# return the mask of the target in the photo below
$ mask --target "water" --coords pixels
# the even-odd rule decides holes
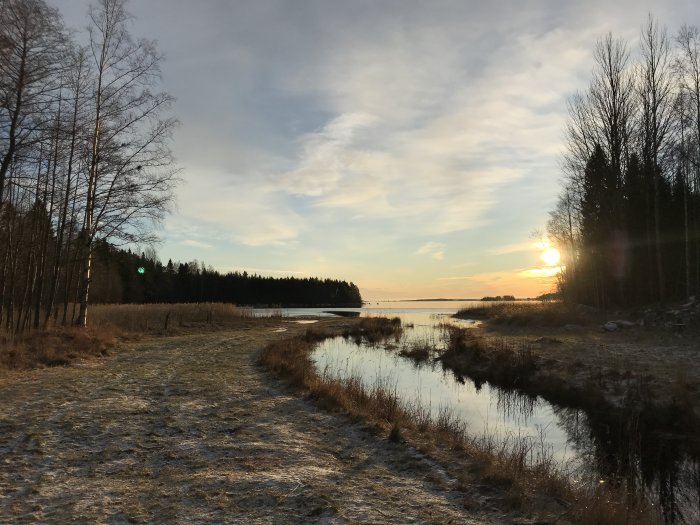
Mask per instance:
[[[594,485],[602,481],[625,487],[632,492],[644,495],[649,502],[662,508],[668,523],[700,523],[700,465],[697,452],[697,437],[658,432],[656,423],[636,414],[629,417],[617,414],[612,418],[609,411],[589,412],[558,406],[538,397],[525,396],[517,392],[460,378],[431,361],[419,365],[397,354],[399,349],[414,342],[427,343],[436,348],[443,344],[439,324],[445,322],[469,327],[475,322],[454,320],[450,316],[466,303],[440,302],[393,302],[371,304],[361,309],[286,309],[281,314],[291,317],[302,317],[334,315],[330,311],[352,311],[364,316],[400,317],[405,328],[400,340],[374,347],[341,338],[328,339],[319,345],[312,356],[318,370],[339,377],[358,377],[370,388],[378,382],[395,390],[403,401],[422,405],[435,415],[445,406],[466,425],[468,433],[475,437],[488,437],[498,440],[530,439],[537,454],[551,455],[576,482]]]
[[[551,405],[541,399],[517,395],[487,384],[477,386],[472,381],[458,382],[452,373],[443,371],[439,364],[433,362],[417,365],[412,360],[399,356],[396,349],[412,342],[428,342],[435,348],[442,344],[435,323],[449,319],[446,315],[419,313],[399,313],[404,325],[413,323],[413,328],[406,329],[400,341],[381,348],[355,344],[352,340],[337,338],[326,340],[319,345],[312,356],[318,370],[328,372],[337,377],[360,377],[368,388],[377,383],[384,384],[395,390],[402,400],[428,408],[433,416],[437,416],[440,410],[447,407],[461,420],[467,423],[470,435],[478,437],[492,437],[501,440],[507,437],[528,437],[538,441],[543,432],[547,435],[548,447],[558,460],[564,462],[571,458],[565,431],[551,425],[554,416]],[[454,324],[469,325],[468,321]]]

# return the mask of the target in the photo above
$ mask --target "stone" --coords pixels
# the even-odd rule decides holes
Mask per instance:
[[[613,332],[617,330],[618,330],[618,325],[613,321],[609,321],[603,325],[603,329],[608,332]]]

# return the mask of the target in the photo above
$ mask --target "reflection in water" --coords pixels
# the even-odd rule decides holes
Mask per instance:
[[[519,424],[532,418],[536,406],[538,402],[538,398],[522,394],[514,390],[510,390],[495,388],[496,400],[496,406],[499,412],[503,414],[505,418],[517,421]]]
[[[572,476],[584,483],[597,483],[601,480],[628,491],[631,497],[644,496],[650,503],[660,506],[667,523],[700,523],[700,467],[697,437],[672,431],[673,414],[655,414],[637,410],[587,412],[553,405],[540,398],[485,384],[475,385],[472,381],[444,371],[430,360],[422,364],[399,356],[397,350],[417,345],[430,345],[434,348],[443,344],[438,324],[449,319],[426,311],[416,312],[385,312],[400,316],[406,328],[400,339],[388,345],[371,347],[338,337],[321,343],[314,353],[313,358],[319,370],[338,377],[357,376],[369,387],[379,382],[390,385],[406,402],[422,404],[434,417],[442,407],[447,406],[468,425],[469,432],[475,437],[493,437],[506,440],[509,436],[528,436],[552,454],[554,459],[566,465]]]
[[[642,496],[652,503],[661,507],[666,523],[700,523],[700,464],[696,450],[691,450],[695,437],[664,432],[658,428],[658,423],[633,411],[614,414],[603,412],[587,414],[579,410],[563,408],[554,409],[558,422],[570,437],[570,441],[579,461],[578,477],[589,480],[602,479],[623,489],[632,495]]]

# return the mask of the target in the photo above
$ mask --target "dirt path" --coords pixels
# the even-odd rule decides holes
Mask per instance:
[[[75,367],[37,371],[0,384],[0,523],[174,523],[499,523],[498,514],[467,517],[462,495],[440,469],[404,445],[396,445],[343,416],[318,410],[310,402],[293,396],[255,365],[255,353],[273,338],[287,336],[268,326],[239,331],[153,340],[136,345],[114,357]]]

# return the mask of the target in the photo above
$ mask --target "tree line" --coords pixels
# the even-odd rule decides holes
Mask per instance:
[[[223,274],[197,261],[182,263],[169,261],[164,265],[159,261],[154,252],[138,254],[115,247],[104,241],[96,241],[94,262],[95,272],[91,295],[93,303],[177,303],[200,302],[225,302],[253,306],[313,306],[336,307],[362,307],[362,300],[358,287],[354,284],[339,280],[289,277],[279,278],[251,275],[246,272],[231,272]]]
[[[641,33],[638,52],[633,55],[627,42],[608,34],[595,44],[593,56],[595,64],[588,89],[578,93],[569,99],[562,190],[547,225],[548,234],[560,250],[564,262],[558,285],[560,294],[568,300],[602,307],[662,302],[698,294],[700,284],[700,32],[697,27],[683,26],[673,37],[650,15]]]
[[[66,324],[68,304],[78,303],[77,324],[86,325],[95,246],[100,239],[118,243],[149,242],[154,222],[162,218],[170,202],[177,173],[168,144],[176,121],[169,113],[173,97],[159,89],[161,56],[154,42],[133,38],[128,29],[130,17],[122,0],[101,0],[89,8],[87,42],[78,42],[64,26],[59,12],[40,0],[0,0],[0,27],[0,327],[16,332],[49,324],[51,320]]]

